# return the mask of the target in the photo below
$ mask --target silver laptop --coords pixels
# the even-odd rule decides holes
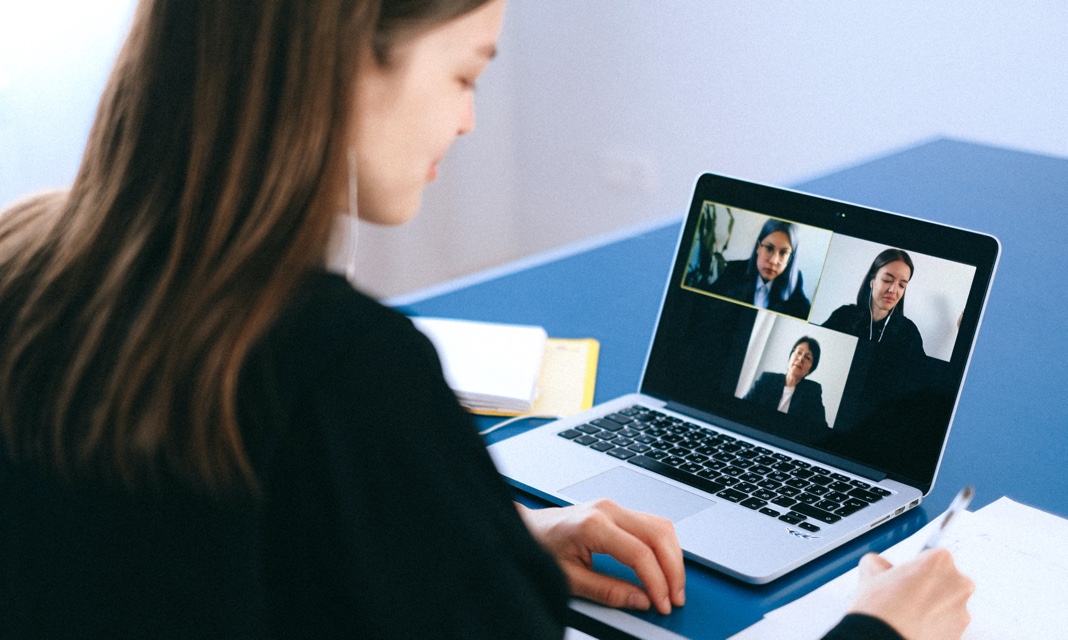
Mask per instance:
[[[491,445],[489,450],[501,473],[516,487],[561,505],[608,497],[629,508],[655,513],[672,520],[687,558],[750,583],[767,583],[919,504],[934,484],[997,263],[1001,245],[992,236],[789,190],[706,173],[698,179],[689,213],[683,226],[638,391]]]

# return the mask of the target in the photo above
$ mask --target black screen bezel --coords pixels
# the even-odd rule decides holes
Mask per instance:
[[[834,459],[842,459],[881,471],[888,477],[919,488],[926,495],[932,485],[951,424],[1000,252],[1000,242],[990,235],[801,192],[759,184],[715,174],[704,174],[697,181],[692,202],[680,238],[641,385],[641,393],[669,401],[676,399],[674,384],[664,374],[661,356],[672,337],[666,329],[679,318],[667,317],[684,296],[701,296],[681,286],[689,259],[691,245],[702,206],[707,201],[819,228],[880,244],[972,266],[975,271],[952,355],[945,369],[946,382],[955,388],[951,409],[941,429],[941,438],[935,433],[932,442],[940,443],[938,451],[926,451],[926,457],[934,462],[921,470],[907,470],[891,463],[880,464],[877,451],[863,459],[842,451],[821,450]],[[747,434],[759,437],[766,430],[751,420],[732,400],[713,397],[703,406],[686,405],[698,413],[719,416],[746,427]],[[782,440],[769,432],[769,441],[784,447]],[[798,447],[798,453],[812,453],[807,443]]]

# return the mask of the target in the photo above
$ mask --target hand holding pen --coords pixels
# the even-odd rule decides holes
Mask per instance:
[[[925,543],[921,552],[936,547],[939,543],[943,534],[957,514],[968,507],[974,495],[974,489],[971,485],[967,485],[960,491],[950,505],[939,524]]]

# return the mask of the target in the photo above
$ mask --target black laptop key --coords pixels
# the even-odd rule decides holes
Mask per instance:
[[[748,498],[747,494],[736,490],[732,488],[726,488],[715,495],[734,502],[740,502]]]
[[[705,468],[701,465],[693,462],[689,462],[680,466],[679,465],[679,469],[687,473],[696,474]]]
[[[697,472],[698,476],[709,479],[717,479],[721,477],[721,474],[717,471],[707,468],[705,468]]]
[[[688,473],[643,455],[639,455],[628,459],[629,463],[701,490],[711,494],[716,494],[724,489],[724,485],[717,482]]]
[[[828,487],[834,491],[841,492],[847,492],[855,488],[847,482],[839,481],[831,483]]]
[[[841,516],[835,514],[815,507],[815,506],[800,503],[792,507],[795,511],[819,521],[829,524],[833,524],[841,519]]]
[[[589,447],[598,451],[605,452],[614,448],[615,448],[615,445],[609,442],[605,441],[601,441],[593,444]]]
[[[848,492],[849,496],[871,503],[881,500],[883,496],[878,494],[873,491],[867,491],[859,488],[855,488]]]
[[[559,436],[567,439],[572,440],[579,437],[583,435],[582,432],[575,429],[569,429],[558,433]]]
[[[876,487],[872,486],[870,491],[881,497],[885,497],[891,495],[891,492],[887,490],[880,487]]]
[[[669,456],[665,451],[652,450],[652,451],[646,453],[645,456],[654,460],[661,460]]]
[[[735,489],[749,494],[759,490],[755,485],[748,483],[744,482],[740,482],[734,486]]]
[[[834,501],[828,500],[822,500],[812,505],[815,507],[827,511],[832,512],[838,509],[842,506],[840,503]]]
[[[635,417],[641,415],[643,415],[647,412],[645,408],[638,405],[633,405],[633,406],[626,408],[620,410],[619,413],[630,417]]]
[[[825,468],[820,467],[816,466],[812,466],[811,469],[816,474],[825,476],[829,477],[831,475],[831,471]]]
[[[628,424],[634,421],[633,418],[630,417],[621,413],[613,413],[605,416],[606,419],[624,425]]]
[[[651,450],[651,449],[648,445],[637,442],[626,447],[629,448],[628,449],[637,453],[644,453]]]
[[[775,493],[766,489],[759,489],[753,492],[752,491],[752,496],[766,501],[771,501],[777,497]]]
[[[584,435],[573,440],[575,442],[584,445],[590,445],[601,441],[596,438],[596,437],[588,435]]]
[[[845,517],[849,516],[863,508],[868,505],[861,506],[851,505],[844,505],[838,509],[833,512],[836,514]]]
[[[827,476],[817,474],[812,476],[809,480],[814,483],[825,486],[831,484],[832,480]]]
[[[788,523],[789,524],[797,524],[802,522],[802,518],[791,514],[783,514],[778,519]]]
[[[798,502],[796,499],[789,497],[780,495],[769,502],[778,506],[789,508]]]
[[[635,442],[629,438],[623,436],[619,436],[613,440],[613,443],[620,447],[628,447]]]
[[[821,499],[817,496],[812,494],[806,493],[797,496],[797,500],[801,503],[806,504],[814,504]]]
[[[579,425],[575,428],[580,431],[589,434],[593,434],[597,433],[601,431],[601,429],[591,424],[582,424],[584,425]]]
[[[740,504],[750,509],[756,510],[766,506],[766,501],[754,497],[750,497],[740,502]]]
[[[751,471],[738,476],[741,481],[755,484],[763,480],[763,476],[759,474],[756,474]]]
[[[619,459],[625,460],[637,455],[638,454],[628,449],[624,448],[617,448],[607,451],[608,455],[612,456]]]
[[[816,532],[820,531],[820,527],[809,522],[802,522],[797,525],[798,527],[811,532]]]
[[[744,474],[744,470],[734,466],[729,466],[721,470],[722,474],[727,476],[736,477],[740,476]]]
[[[840,503],[844,503],[850,497],[845,494],[836,491],[832,491],[824,496],[825,499]]]
[[[810,485],[808,481],[798,478],[793,478],[786,481],[785,484],[788,486],[793,487],[798,489],[802,489]]]
[[[613,421],[601,418],[603,419],[592,420],[590,424],[596,427],[609,431],[618,431],[622,429],[623,425]]]

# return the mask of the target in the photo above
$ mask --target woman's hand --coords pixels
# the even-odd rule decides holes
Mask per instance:
[[[894,566],[876,554],[868,554],[861,559],[859,592],[849,612],[866,614],[879,618],[890,625],[907,640],[928,640],[959,639],[970,622],[970,616],[965,605],[975,589],[973,581],[959,572],[949,551],[943,548],[925,551],[910,561]]]
[[[572,594],[610,606],[644,610],[654,605],[661,614],[669,614],[673,605],[682,606],[685,600],[685,575],[682,552],[671,522],[660,517],[625,509],[610,500],[599,500],[594,502],[561,508],[530,509],[517,504],[521,516],[535,539],[552,555],[564,572]],[[596,553],[608,554],[634,570],[644,589],[628,581],[600,574],[592,570],[592,555]]]

